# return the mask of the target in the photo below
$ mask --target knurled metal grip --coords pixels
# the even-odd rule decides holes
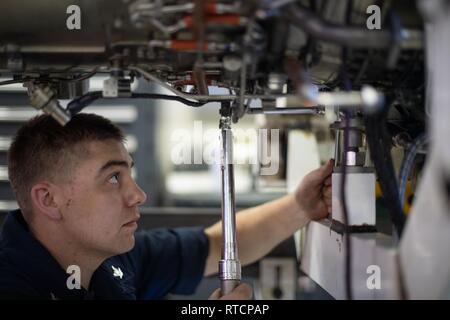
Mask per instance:
[[[220,260],[219,263],[219,276],[220,280],[241,280],[241,265],[239,261],[237,260]]]

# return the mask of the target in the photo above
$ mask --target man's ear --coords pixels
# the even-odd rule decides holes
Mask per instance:
[[[60,196],[60,191],[58,187],[52,183],[48,182],[39,182],[34,185],[31,190],[31,199],[34,206],[48,218],[52,220],[61,220],[62,216],[60,212],[58,203],[57,198],[61,197]]]

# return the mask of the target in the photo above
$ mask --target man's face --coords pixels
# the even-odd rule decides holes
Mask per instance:
[[[88,142],[83,145],[89,151],[87,158],[81,160],[76,164],[69,182],[63,185],[63,199],[60,211],[63,217],[61,223],[67,236],[67,241],[73,241],[72,245],[79,246],[84,250],[91,251],[95,254],[116,255],[132,250],[135,241],[134,235],[139,217],[138,206],[146,201],[146,195],[138,186],[131,176],[132,159],[121,142],[110,140]]]

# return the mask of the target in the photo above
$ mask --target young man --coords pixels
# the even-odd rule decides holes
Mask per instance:
[[[20,209],[9,214],[6,218],[0,238],[0,298],[63,299],[159,299],[169,293],[188,294],[193,293],[202,277],[217,272],[221,247],[221,227],[218,223],[206,229],[196,228],[162,229],[135,233],[139,217],[138,206],[145,202],[146,196],[130,175],[133,162],[123,144],[124,136],[120,129],[104,118],[91,114],[77,114],[64,128],[47,115],[35,117],[20,128],[9,150],[9,178]],[[310,173],[295,192],[272,202],[240,212],[237,216],[237,234],[239,257],[243,265],[251,263],[268,253],[271,249],[310,221],[326,217],[331,205],[331,181],[332,161]],[[236,299],[251,299],[251,288],[244,284],[223,298]],[[73,280],[79,275],[79,283]]]

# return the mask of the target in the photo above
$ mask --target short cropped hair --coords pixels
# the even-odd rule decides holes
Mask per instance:
[[[63,127],[49,115],[42,115],[34,117],[22,126],[14,137],[8,153],[8,168],[9,180],[16,199],[22,211],[31,211],[30,192],[34,184],[41,180],[45,180],[54,182],[69,178],[76,162],[88,152],[82,143],[93,141],[115,140],[123,143],[125,139],[122,130],[107,119],[95,114],[80,113],[75,116]]]

